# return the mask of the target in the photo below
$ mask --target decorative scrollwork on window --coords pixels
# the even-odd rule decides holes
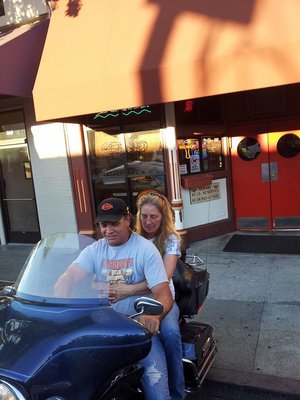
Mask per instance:
[[[113,142],[108,142],[104,143],[101,147],[102,151],[110,155],[114,154],[118,154],[122,153],[122,148],[121,143],[115,141]]]
[[[148,143],[144,140],[140,140],[134,139],[127,142],[127,150],[129,153],[140,152],[145,152],[148,147]]]

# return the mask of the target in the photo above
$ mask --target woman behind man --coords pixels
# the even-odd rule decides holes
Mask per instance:
[[[154,243],[158,249],[163,259],[164,264],[170,284],[170,288],[175,300],[175,294],[172,278],[177,262],[177,258],[181,256],[180,237],[174,226],[173,217],[171,206],[167,198],[160,193],[152,190],[145,190],[138,195],[137,202],[137,209],[136,232]],[[168,370],[169,391],[173,400],[180,400],[184,399],[184,378],[182,358],[182,349],[180,331],[178,322],[179,316],[179,310],[175,301],[173,307],[161,322],[160,331],[160,336],[164,346],[166,355]],[[131,294],[144,294],[148,292],[146,281],[132,285],[120,284],[112,285],[110,301],[116,301]]]

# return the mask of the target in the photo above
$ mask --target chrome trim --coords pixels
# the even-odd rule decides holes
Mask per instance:
[[[189,365],[192,369],[197,385],[197,387],[186,387],[185,391],[188,393],[191,393],[201,386],[211,366],[214,361],[217,354],[217,347],[215,341],[213,341],[212,345],[209,352],[208,351],[207,356],[202,365],[199,371],[198,370],[194,362],[188,359],[184,358],[183,357],[183,362]]]
[[[32,201],[35,199],[31,198],[4,198],[3,201]]]
[[[15,396],[17,400],[26,400],[26,399],[20,391],[11,384],[4,380],[0,380],[0,384],[1,383],[6,386],[12,391]]]

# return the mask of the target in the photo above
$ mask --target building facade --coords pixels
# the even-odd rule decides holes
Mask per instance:
[[[235,230],[300,229],[299,180],[297,176],[300,161],[299,52],[297,13],[300,7],[297,1],[288,0],[280,12],[274,0],[250,0],[242,3],[232,0],[225,7],[222,0],[213,6],[204,1],[192,6],[174,1],[171,8],[158,1],[126,3],[116,0],[109,3],[96,0],[69,3],[65,0],[54,2],[55,10],[49,14],[50,21],[33,90],[33,100],[19,95],[0,98],[0,115],[4,127],[10,113],[16,119],[15,126],[3,130],[3,136],[19,142],[4,142],[9,146],[26,144],[28,151],[26,160],[22,155],[19,174],[27,185],[31,181],[33,193],[22,194],[23,198],[34,199],[29,210],[16,200],[14,189],[2,184],[2,209],[1,242],[35,240],[41,236],[60,231],[76,231],[97,236],[94,220],[98,202],[109,195],[123,198],[134,214],[136,196],[143,189],[157,189],[167,195],[173,207],[176,227],[189,242]],[[0,156],[2,167],[2,181],[11,173],[10,152],[6,147]],[[21,215],[25,216],[38,235],[25,235]],[[7,220],[7,215],[15,224],[17,236],[12,234],[12,221]]]
[[[46,1],[29,1],[3,0],[0,5],[0,116],[0,243],[34,243],[47,234],[59,231],[77,231],[75,211],[73,205],[73,195],[63,127],[61,124],[52,124],[50,131],[37,124],[32,98],[32,91],[45,41],[49,23],[50,10]]]

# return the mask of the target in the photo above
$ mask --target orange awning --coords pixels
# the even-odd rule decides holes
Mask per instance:
[[[49,23],[49,19],[30,25],[25,25],[8,32],[4,32],[0,34],[0,95],[6,95],[32,98],[32,91],[36,76],[44,44]]]
[[[109,0],[79,0],[75,2],[59,0],[52,16],[44,50],[33,93],[37,120],[49,120],[94,113],[102,111],[153,104],[292,83],[300,81],[300,0],[286,0],[283,7],[278,7],[278,0],[202,0],[191,2],[179,0]]]

